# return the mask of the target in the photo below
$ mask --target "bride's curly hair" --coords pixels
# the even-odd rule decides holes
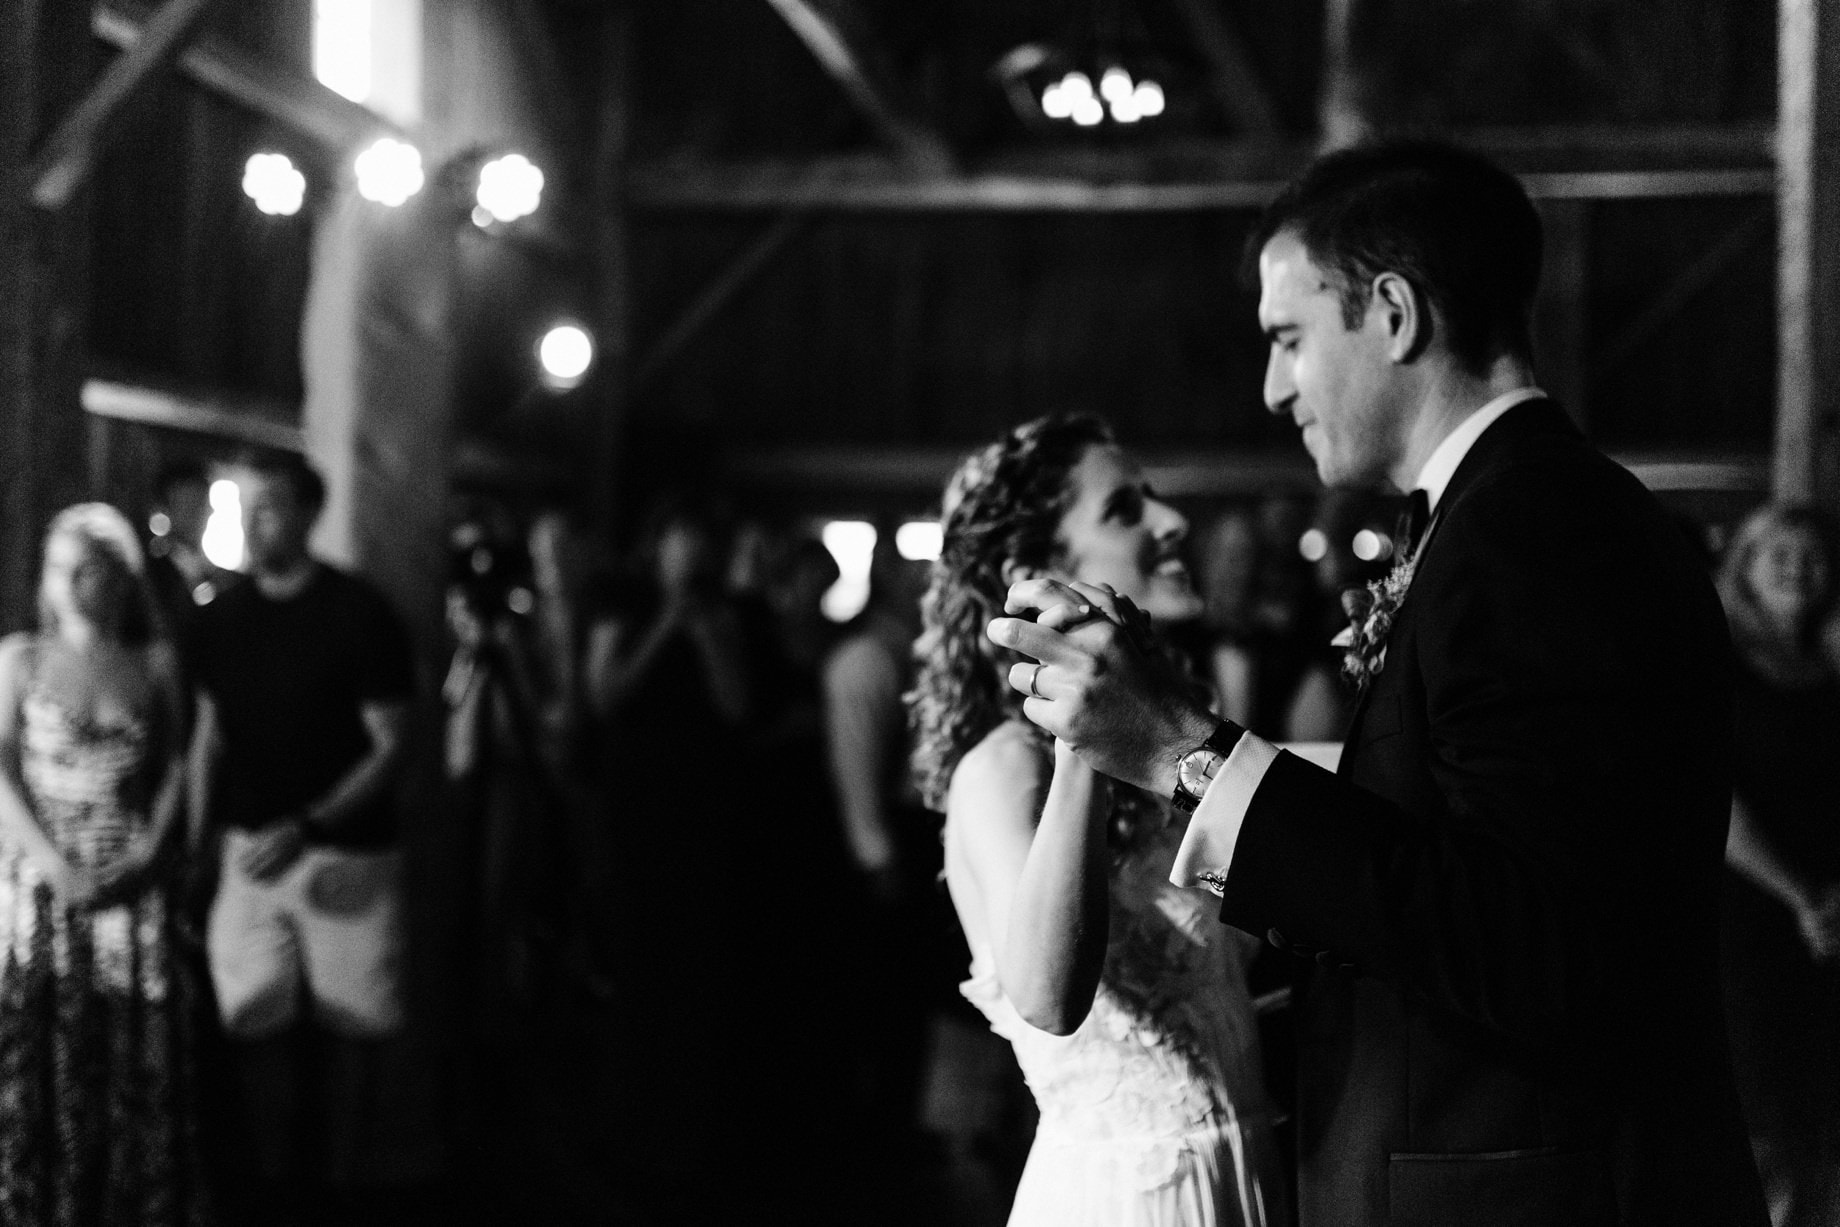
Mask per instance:
[[[1007,684],[1008,668],[1025,657],[991,642],[985,632],[990,621],[1002,615],[1009,584],[1003,572],[1008,562],[1045,570],[1061,559],[1060,522],[1077,496],[1069,477],[1090,448],[1117,444],[1110,426],[1087,414],[1058,414],[1030,420],[964,460],[947,483],[942,502],[942,544],[922,604],[923,629],[914,646],[917,682],[907,696],[914,747],[912,766],[915,783],[928,807],[942,811],[952,774],[965,753],[1006,720],[1021,720],[1047,746],[1048,736],[1023,717],[1023,698]],[[1153,803],[1135,789],[1116,788],[1111,836],[1114,846],[1128,843]]]

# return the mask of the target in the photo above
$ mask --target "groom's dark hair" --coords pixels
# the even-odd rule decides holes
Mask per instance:
[[[1316,160],[1267,207],[1247,246],[1248,271],[1256,282],[1257,257],[1267,242],[1281,233],[1294,234],[1339,295],[1345,326],[1356,327],[1367,310],[1372,279],[1385,271],[1401,275],[1428,299],[1445,331],[1444,345],[1468,369],[1480,375],[1498,355],[1531,358],[1530,316],[1540,274],[1543,242],[1541,222],[1519,180],[1484,157],[1448,143],[1426,140],[1393,140],[1341,149]]]

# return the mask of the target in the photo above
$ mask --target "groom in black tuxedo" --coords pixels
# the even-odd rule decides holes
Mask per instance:
[[[1136,648],[1138,612],[1107,591],[1034,579],[1011,589],[1010,611],[1039,617],[994,621],[990,637],[1035,659],[1011,670],[1029,715],[1107,773],[1168,797],[1192,815],[1173,877],[1219,893],[1222,920],[1298,955],[1300,1213],[1304,1227],[1673,1224],[1762,1226],[1766,1218],[1731,1085],[1715,975],[1715,920],[1729,803],[1729,646],[1719,604],[1687,539],[1633,476],[1596,452],[1534,384],[1528,323],[1542,255],[1539,218],[1515,179],[1476,156],[1436,143],[1398,143],[1347,150],[1319,160],[1270,207],[1257,234],[1261,324],[1271,343],[1264,393],[1271,412],[1293,417],[1325,483],[1423,492],[1430,523],[1374,610],[1363,610],[1352,649],[1364,689],[1334,775],[1198,709]]]

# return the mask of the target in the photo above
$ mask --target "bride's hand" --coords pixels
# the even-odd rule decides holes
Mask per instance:
[[[160,849],[157,843],[143,835],[130,843],[120,856],[98,868],[93,875],[94,889],[91,906],[101,906],[130,901],[146,887],[158,862]]]
[[[99,894],[100,884],[97,875],[89,870],[64,861],[46,875],[58,899],[64,906],[78,910],[87,910],[93,906]]]

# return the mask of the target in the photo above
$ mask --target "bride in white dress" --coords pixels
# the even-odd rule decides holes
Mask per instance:
[[[1011,582],[1041,574],[1112,586],[1161,623],[1195,618],[1202,607],[1179,553],[1187,521],[1150,491],[1139,469],[1096,418],[1056,417],[1031,421],[966,460],[946,488],[942,548],[927,595],[913,708],[916,774],[930,804],[946,812],[945,876],[973,958],[962,992],[1011,1043],[1040,1109],[1040,1122],[1009,1220],[1011,1227],[1280,1227],[1289,1217],[1260,1070],[1256,1028],[1243,974],[1250,941],[1215,921],[1212,897],[1170,885],[1167,875],[1183,830],[1167,802],[1097,775],[1028,721],[1005,677],[1018,658],[985,637]]]

